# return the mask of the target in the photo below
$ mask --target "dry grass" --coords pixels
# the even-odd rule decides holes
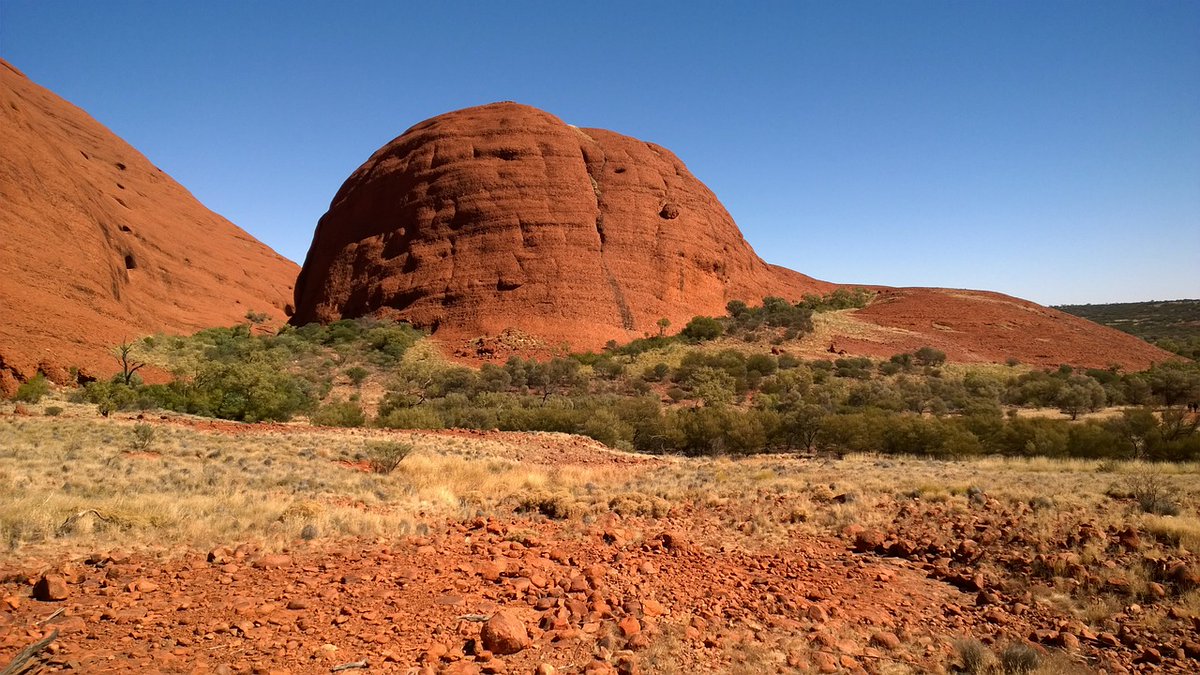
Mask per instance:
[[[387,537],[419,531],[447,520],[521,511],[586,523],[610,514],[657,519],[695,511],[713,524],[710,539],[734,539],[747,549],[784,545],[794,533],[830,534],[852,523],[884,527],[894,516],[898,502],[918,498],[954,512],[969,509],[969,488],[1005,502],[1036,504],[1030,527],[1050,538],[1067,522],[1085,516],[1101,527],[1134,525],[1163,542],[1193,551],[1200,549],[1200,463],[1156,465],[1153,471],[1171,486],[1184,508],[1175,518],[1150,515],[1107,495],[1129,477],[1148,470],[1141,464],[1074,460],[986,458],[959,462],[863,455],[834,461],[776,454],[739,459],[669,458],[637,468],[603,463],[553,466],[518,461],[520,441],[373,430],[295,430],[228,434],[161,423],[147,452],[131,452],[134,420],[93,418],[88,406],[69,406],[63,417],[0,417],[0,544],[12,550],[49,543],[132,545],[147,542],[201,546],[253,540],[270,547],[297,540],[306,527],[318,537]],[[380,440],[411,443],[415,450],[392,475],[366,471],[369,443]]]
[[[588,485],[608,485],[629,474],[603,466],[550,467],[521,463],[498,456],[490,442],[401,433],[326,431],[253,433],[233,435],[158,424],[154,440],[144,451],[133,452],[134,421],[66,418],[0,418],[0,542],[10,550],[47,543],[136,545],[140,543],[206,545],[254,540],[273,547],[298,539],[307,525],[323,537],[384,537],[417,532],[433,523],[510,508],[512,500],[534,492],[584,494]],[[369,441],[385,437],[414,445],[414,451],[393,474],[366,472]]]

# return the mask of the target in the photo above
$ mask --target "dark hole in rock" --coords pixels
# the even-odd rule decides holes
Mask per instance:
[[[287,303],[283,308],[284,314],[289,317],[293,316],[295,312],[295,308],[291,303]]]
[[[119,170],[124,171],[125,171],[127,167],[124,163],[118,162],[114,164]]]
[[[131,229],[129,226],[125,225],[121,225],[119,228],[121,232],[129,233],[133,231]]]
[[[677,218],[680,213],[679,207],[673,204],[668,203],[663,206],[659,213],[660,217],[669,220]]]
[[[136,269],[137,265],[135,260],[132,254],[126,254],[124,258],[125,268],[128,270]]]
[[[90,155],[84,151],[80,151],[80,153],[85,159],[90,160]]]
[[[120,183],[116,183],[117,187],[122,190],[126,189],[124,185]]]
[[[120,198],[114,198],[120,205],[126,208],[129,208],[127,204]]]
[[[615,169],[615,173],[620,174],[622,174],[626,172],[626,168],[622,167]]]

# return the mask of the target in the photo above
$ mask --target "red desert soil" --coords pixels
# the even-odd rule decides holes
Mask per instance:
[[[108,350],[119,342],[157,332],[191,333],[203,328],[243,322],[247,311],[264,312],[274,321],[283,321],[298,268],[228,221],[205,208],[192,195],[126,143],[83,111],[29,80],[7,62],[0,61],[0,241],[0,309],[0,393],[41,371],[60,383],[69,378],[68,369],[75,365],[91,376],[109,374],[117,368]]]
[[[323,674],[339,664],[368,661],[371,672],[498,672],[531,673],[544,662],[564,673],[584,672],[596,653],[628,651],[628,663],[647,659],[646,648],[665,640],[679,643],[681,661],[705,672],[729,662],[739,648],[764,643],[797,663],[829,657],[845,667],[897,662],[917,665],[945,658],[932,635],[967,623],[942,609],[951,605],[973,615],[973,597],[928,576],[907,562],[851,554],[840,541],[797,540],[784,552],[725,551],[693,539],[717,534],[682,529],[696,524],[683,517],[677,521],[613,522],[576,531],[560,523],[483,520],[454,524],[439,533],[382,544],[318,550],[301,546],[284,554],[265,555],[249,547],[165,560],[124,553],[98,554],[60,568],[69,597],[57,603],[31,600],[24,577],[40,570],[2,569],[6,607],[0,613],[0,663],[53,628],[61,631],[49,665],[95,673],[286,672]],[[482,654],[481,622],[502,609],[511,610],[528,634],[528,646],[509,656]],[[783,644],[796,630],[805,633],[804,646]],[[644,664],[639,672],[655,672],[653,664]]]
[[[297,284],[295,324],[372,315],[406,320],[431,329],[448,350],[469,359],[548,353],[567,341],[576,350],[601,348],[609,339],[623,341],[658,332],[657,321],[666,317],[677,330],[694,315],[722,315],[729,299],[756,303],[769,294],[796,301],[806,293],[826,293],[839,286],[766,263],[756,255],[716,196],[667,149],[609,131],[574,127],[543,111],[515,103],[499,103],[447,113],[418,124],[383,147],[347,179],[321,220]],[[878,302],[826,336],[849,354],[886,356],[928,345],[943,349],[953,360],[1002,363],[1011,357],[1032,365],[1142,368],[1172,356],[1129,335],[1035,304],[994,293],[940,289],[882,289]]]
[[[359,664],[370,672],[473,673],[834,672],[941,672],[953,659],[953,640],[971,637],[1065,648],[1068,660],[1110,672],[1186,672],[1200,655],[1194,625],[1165,640],[1137,626],[1135,607],[1119,634],[1093,631],[1074,618],[1013,590],[1011,582],[981,573],[972,567],[987,555],[1023,566],[1053,564],[1017,545],[1033,533],[1013,529],[1013,512],[949,514],[934,504],[908,515],[892,534],[850,527],[842,540],[796,533],[782,546],[745,549],[734,542],[716,514],[684,506],[663,519],[612,518],[592,525],[515,517],[454,522],[429,535],[319,547],[303,543],[273,555],[247,545],[167,556],[111,551],[53,563],[0,564],[0,664],[55,630],[58,636],[42,659],[49,670],[97,673],[326,673],[340,665]],[[504,636],[488,635],[487,622],[498,615],[511,624]],[[1125,534],[1084,529],[1080,534],[1126,542]]]
[[[605,515],[592,518],[557,520],[517,513],[452,518],[423,533],[370,540],[349,538],[294,542],[278,552],[233,542],[204,553],[195,549],[86,552],[52,549],[0,559],[0,666],[49,634],[57,637],[36,661],[49,672],[124,673],[327,673],[346,665],[381,673],[942,672],[955,661],[955,640],[974,637],[994,645],[1025,642],[1066,672],[1190,672],[1200,655],[1196,610],[1175,604],[1166,615],[1154,614],[1153,603],[1168,603],[1200,585],[1196,554],[1161,545],[1149,533],[1098,525],[1065,510],[1048,527],[1029,504],[976,493],[964,505],[920,500],[905,501],[870,528],[852,524],[835,536],[793,527],[776,537],[755,535],[744,501],[763,504],[762,516],[782,523],[794,507],[786,495],[763,489],[734,500],[681,500],[661,517]],[[507,446],[514,459],[533,464],[624,464],[631,472],[670,469],[683,459],[623,454],[587,440],[560,434],[430,431],[431,436],[473,436]],[[1065,580],[1119,596],[1123,608],[1100,625],[1090,627],[1037,590]],[[312,430],[302,425],[246,425],[167,418],[203,431],[271,436]],[[1131,583],[1123,576],[1145,561],[1153,561],[1156,599],[1134,601],[1120,591]],[[1104,564],[1080,565],[1079,547],[1101,553]],[[821,460],[780,456],[769,461],[804,466]]]

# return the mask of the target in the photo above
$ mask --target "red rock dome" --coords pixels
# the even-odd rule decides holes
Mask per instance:
[[[756,300],[767,294],[794,296],[831,289],[833,285],[764,263],[753,251],[716,197],[668,149],[605,130],[576,128],[541,110],[513,103],[498,103],[444,114],[418,124],[379,150],[345,182],[318,226],[296,290],[296,324],[370,315],[401,319],[453,336],[493,335],[511,327],[556,343],[566,341],[576,348],[596,348],[609,339],[623,340],[658,331],[656,322],[665,316],[677,327],[696,314],[722,314],[729,299]]]
[[[513,103],[498,103],[444,114],[422,122],[381,148],[346,181],[320,221],[297,285],[295,324],[372,315],[404,320],[431,330],[454,350],[466,338],[498,336],[512,329],[555,347],[566,341],[574,349],[597,349],[610,339],[621,341],[657,332],[657,320],[665,317],[677,328],[697,314],[720,315],[732,298],[756,303],[769,294],[796,301],[806,293],[826,293],[838,286],[766,263],[755,254],[717,198],[668,149],[601,129],[579,129],[539,109]],[[1025,364],[1144,367],[1172,356],[1138,339],[1058,311],[996,293],[947,289],[875,289],[879,295],[870,307],[818,320],[816,333],[790,349],[809,356],[827,357],[830,343],[845,354],[884,357],[928,345],[944,350],[953,361],[1002,362],[1014,357]]]

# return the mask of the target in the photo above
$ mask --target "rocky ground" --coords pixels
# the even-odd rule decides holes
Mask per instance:
[[[616,454],[567,437],[484,434],[490,450],[530,465],[552,461],[559,451],[576,463],[596,462],[634,474],[619,500],[644,489],[668,506],[630,510],[615,498],[603,509],[568,506],[542,496],[475,516],[452,517],[407,535],[299,539],[281,546],[233,542],[203,548],[96,539],[32,546],[0,559],[0,666],[48,635],[56,638],[30,661],[31,672],[142,673],[313,673],[346,672],[446,673],[871,672],[1195,672],[1200,666],[1200,562],[1188,537],[1128,516],[1121,498],[1107,498],[1107,513],[1089,501],[1013,498],[978,476],[997,472],[983,466],[776,457],[736,461],[672,460]],[[896,487],[919,469],[956,485],[965,471],[984,487],[950,493]],[[578,500],[604,486],[583,485],[575,495]],[[202,433],[258,433],[252,427]],[[683,488],[654,492],[671,480]],[[361,471],[327,462],[337,472]],[[479,434],[447,433],[458,441]]]
[[[28,566],[3,568],[0,653],[8,657],[55,630],[59,636],[42,657],[47,669],[102,673],[326,672],[355,663],[376,672],[504,673],[509,672],[935,672],[955,665],[954,640],[973,637],[1000,644],[1028,640],[1039,649],[1061,651],[1061,659],[1107,671],[1193,671],[1200,656],[1198,617],[1177,615],[1170,627],[1142,625],[1136,605],[1113,621],[1113,631],[1096,631],[978,568],[987,544],[975,546],[955,523],[934,540],[889,537],[877,531],[850,528],[853,542],[799,536],[785,549],[757,552],[708,544],[703,528],[686,519],[620,521],[585,527],[543,520],[483,520],[453,524],[438,534],[325,549],[305,546],[270,555],[245,546],[171,558],[116,552],[88,555],[42,571]],[[993,518],[971,535],[999,542]],[[946,553],[934,564],[914,562],[919,550]],[[1004,563],[1033,565],[1016,554]]]

